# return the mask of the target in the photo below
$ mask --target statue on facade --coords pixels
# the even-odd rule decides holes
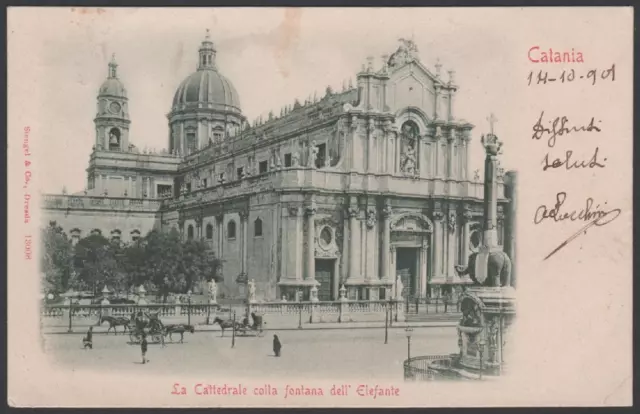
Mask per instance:
[[[391,55],[388,62],[388,66],[392,68],[400,67],[416,59],[418,51],[417,46],[413,40],[409,39],[399,38],[400,45],[396,52]]]
[[[300,162],[300,155],[298,151],[299,150],[294,150],[292,154],[292,166],[296,167],[299,166]]]
[[[208,282],[209,298],[209,303],[216,303],[217,297],[217,284],[214,279],[213,279]]]
[[[314,168],[316,167],[315,162],[316,164],[317,153],[318,155],[319,150],[316,145],[316,141],[314,140],[310,143],[309,150],[309,154],[308,167]]]
[[[324,161],[324,167],[330,167],[333,159],[333,157],[331,157],[330,153],[327,153],[327,154]]]
[[[376,211],[374,208],[370,208],[367,210],[366,223],[367,228],[371,229],[374,227],[377,220],[376,215]]]
[[[395,299],[400,300],[402,300],[403,296],[404,286],[402,281],[400,275],[397,275],[395,286]]]
[[[109,135],[109,141],[110,145],[119,145],[119,140],[117,134],[114,132],[116,131],[111,131]]]
[[[256,299],[256,293],[255,280],[253,279],[251,279],[248,284],[248,298],[249,302],[254,302]]]
[[[409,143],[406,147],[403,157],[404,161],[403,160],[402,170],[407,174],[411,175],[415,174],[416,170],[416,152],[414,143]]]

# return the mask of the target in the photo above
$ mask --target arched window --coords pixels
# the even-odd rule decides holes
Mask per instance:
[[[112,150],[119,150],[120,148],[120,142],[121,134],[118,128],[112,128],[109,132],[109,149]]]
[[[235,239],[236,237],[236,225],[235,221],[231,220],[233,221],[229,221],[227,225],[227,238],[230,239]]]
[[[130,234],[131,240],[134,241],[134,242],[139,240],[140,238],[140,231],[136,229],[135,229],[130,232]]]
[[[262,236],[263,232],[262,225],[262,220],[259,218],[257,218],[254,222],[254,235],[255,237],[259,237]]]
[[[206,239],[213,239],[213,227],[211,224],[207,224],[206,229]]]
[[[94,229],[91,231],[91,235],[101,235],[102,233],[103,232],[99,229]]]
[[[194,229],[192,225],[189,225],[187,231],[187,236],[188,240],[192,240],[194,237]]]

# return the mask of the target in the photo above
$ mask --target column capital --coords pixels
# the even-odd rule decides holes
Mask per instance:
[[[392,207],[388,204],[385,204],[382,210],[382,214],[383,218],[387,219],[392,215],[393,211]]]
[[[317,211],[317,207],[315,203],[315,202],[312,203],[306,206],[305,210],[307,215],[311,216],[315,215]]]
[[[353,218],[358,216],[359,212],[359,208],[356,206],[349,206],[347,210],[347,212],[350,218]]]
[[[224,214],[223,213],[219,213],[215,215],[215,219],[220,222],[222,222],[224,218]]]
[[[424,238],[422,241],[420,248],[420,249],[424,251],[428,249],[429,245],[429,243],[428,239]]]
[[[473,216],[470,210],[464,210],[462,214],[462,216],[465,222],[469,222],[472,218]]]
[[[248,219],[249,215],[249,210],[247,209],[243,209],[238,212],[241,221],[245,221]]]
[[[434,220],[439,221],[443,220],[444,216],[444,213],[440,211],[434,211],[432,214]]]

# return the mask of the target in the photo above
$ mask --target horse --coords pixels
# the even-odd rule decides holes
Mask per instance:
[[[168,334],[171,342],[172,340],[172,334],[175,333],[181,335],[180,343],[184,343],[183,342],[184,333],[187,331],[193,334],[195,330],[192,325],[180,324],[175,324],[171,325],[165,325],[165,329],[164,334],[165,338]]]
[[[234,327],[234,321],[230,319],[225,321],[224,321],[218,317],[216,317],[213,322],[213,324],[219,323],[218,324],[220,325],[222,332],[222,337],[224,337],[224,333],[225,329],[233,329]],[[242,326],[239,322],[235,322],[235,329],[238,330],[243,327]]]
[[[101,326],[104,321],[106,321],[110,324],[107,334],[113,327],[115,335],[117,335],[117,326],[123,326],[123,336],[127,330],[131,330],[130,325],[131,321],[127,318],[107,316],[103,315],[100,319],[99,323]]]

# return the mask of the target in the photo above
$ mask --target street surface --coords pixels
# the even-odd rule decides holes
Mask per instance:
[[[44,335],[45,350],[58,365],[60,369],[94,369],[100,372],[129,370],[181,375],[206,373],[208,379],[228,375],[279,379],[291,377],[326,378],[342,378],[401,379],[403,375],[402,363],[407,357],[407,338],[404,329],[388,329],[388,344],[384,345],[384,328],[374,329],[351,329],[266,331],[263,337],[236,337],[235,348],[231,348],[231,332],[225,332],[225,338],[220,337],[220,331],[205,331],[185,334],[184,343],[180,344],[178,335],[164,348],[159,344],[149,344],[147,356],[151,363],[141,365],[140,344],[129,344],[129,335],[94,335],[92,350],[83,350],[81,334],[52,334]],[[457,333],[455,327],[416,327],[411,334],[411,356],[435,354],[449,354],[457,351]],[[274,332],[278,335],[283,346],[281,358],[273,357],[272,342]]]

